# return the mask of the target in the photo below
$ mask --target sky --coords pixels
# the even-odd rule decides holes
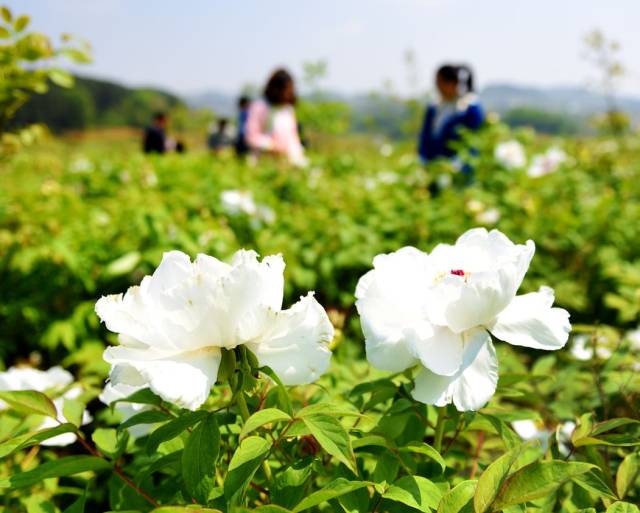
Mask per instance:
[[[471,63],[480,87],[490,83],[510,83],[535,86],[586,85],[595,77],[592,67],[583,59],[583,36],[596,27],[621,44],[621,59],[629,71],[620,84],[620,92],[640,96],[640,35],[640,0],[201,0],[0,0],[16,12],[30,14],[34,29],[53,35],[67,32],[89,40],[93,49],[93,63],[79,70],[85,75],[111,79],[130,85],[154,85],[185,95],[214,90],[233,94],[246,84],[261,85],[275,66],[285,65],[300,77],[303,63],[323,59],[328,62],[328,74],[321,84],[323,88],[346,93],[377,91],[390,81],[396,92],[404,94],[414,89],[404,57],[408,49],[414,53],[419,90],[431,89],[434,69],[444,61]]]

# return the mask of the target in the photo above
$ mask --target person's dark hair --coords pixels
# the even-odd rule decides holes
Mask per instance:
[[[166,120],[167,116],[165,112],[164,112],[159,111],[154,113],[153,118],[154,121],[162,121]]]
[[[243,95],[239,97],[237,105],[238,105],[238,108],[242,109],[246,108],[249,104],[250,103],[250,99],[247,95]]]
[[[284,96],[289,86],[293,88],[293,78],[287,70],[281,68],[274,72],[269,79],[264,90],[264,97],[270,105],[281,105],[287,103],[295,104],[295,93],[293,93],[289,99]]]
[[[473,72],[469,66],[465,65],[459,65],[445,64],[438,69],[436,74],[441,80],[456,83],[462,93],[473,92],[474,88]]]
[[[228,119],[223,117],[217,119],[217,124],[219,128],[219,129],[223,129],[227,126],[228,122]]]

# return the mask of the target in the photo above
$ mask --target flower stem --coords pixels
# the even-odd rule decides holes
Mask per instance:
[[[439,408],[437,420],[435,428],[434,443],[434,449],[439,452],[441,452],[444,433],[445,422],[446,418],[446,412],[445,408]]]

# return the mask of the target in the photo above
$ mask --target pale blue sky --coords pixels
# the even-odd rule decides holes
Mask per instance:
[[[433,69],[444,60],[465,60],[475,67],[480,85],[497,81],[536,85],[585,85],[591,68],[581,59],[582,35],[596,27],[622,43],[622,57],[630,71],[621,88],[627,93],[640,95],[640,0],[305,0],[25,0],[0,0],[15,10],[33,15],[34,27],[52,34],[68,32],[87,38],[94,47],[94,63],[84,68],[83,73],[114,79],[129,84],[155,84],[184,94],[213,89],[233,92],[246,83],[261,84],[272,67],[283,64],[298,72],[303,61],[324,58],[329,62],[329,75],[323,86],[344,92],[369,91],[391,78],[398,91],[407,91],[407,74],[402,55],[409,48],[416,53],[422,89],[430,88]]]

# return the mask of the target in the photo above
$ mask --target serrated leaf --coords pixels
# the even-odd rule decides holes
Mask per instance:
[[[303,417],[302,420],[311,433],[326,452],[335,457],[355,473],[357,474],[355,459],[351,445],[349,434],[347,432],[337,419],[327,415],[316,414]]]
[[[479,478],[474,498],[474,507],[475,513],[484,513],[490,510],[492,504],[496,498],[503,484],[510,472],[512,467],[524,450],[525,445],[521,445],[510,450],[501,456],[487,467]]]
[[[249,436],[242,441],[233,456],[229,465],[227,476],[224,483],[224,494],[228,501],[233,504],[237,504],[243,495],[245,490],[251,481],[255,473],[262,462],[270,451],[271,445],[267,440],[256,436]]]
[[[540,498],[552,493],[565,483],[596,467],[592,464],[580,462],[569,462],[557,460],[550,461],[540,461],[532,463],[518,470],[505,481],[492,507],[498,510]]]
[[[474,509],[473,504],[473,498],[477,484],[477,480],[467,480],[457,485],[443,496],[438,506],[437,513],[473,513]]]
[[[56,419],[57,413],[54,403],[43,393],[31,390],[25,390],[21,391],[0,391],[0,400],[4,401],[13,409],[21,413],[42,415]]]
[[[259,410],[248,418],[243,427],[240,436],[242,438],[246,437],[251,432],[266,424],[291,420],[291,416],[281,410],[274,408],[266,408],[268,409]]]
[[[141,424],[151,424],[163,422],[173,419],[174,417],[168,413],[156,410],[148,410],[137,413],[118,426],[117,430],[123,430]]]
[[[398,502],[427,513],[437,508],[442,498],[442,492],[432,481],[420,476],[404,476],[393,483],[383,495],[384,498]]]
[[[619,466],[616,476],[616,488],[619,498],[623,499],[636,481],[640,475],[640,453],[632,453],[627,455]]]
[[[215,479],[216,462],[218,457],[220,444],[220,435],[216,418],[214,414],[208,414],[194,429],[187,439],[182,456],[182,476],[187,490],[191,497],[202,504],[206,504],[210,492],[213,487]]]
[[[344,478],[338,478],[328,484],[320,490],[312,493],[305,498],[292,509],[293,513],[297,513],[318,505],[372,484],[372,483],[364,481],[350,481]]]
[[[443,458],[437,450],[428,444],[423,442],[411,442],[404,447],[400,450],[405,450],[417,454],[421,454],[426,456],[436,462],[441,468],[442,472],[444,472],[446,468],[446,464]]]
[[[50,461],[42,464],[32,470],[16,474],[4,479],[0,479],[0,488],[9,488],[13,489],[31,486],[45,479],[56,477],[68,476],[87,471],[98,471],[110,469],[111,467],[110,463],[100,458],[92,456],[69,456]]]
[[[159,445],[164,442],[175,438],[204,418],[208,413],[205,411],[197,411],[193,412],[188,412],[183,414],[179,417],[160,426],[149,435],[146,446],[146,450],[149,455],[155,452]]]

